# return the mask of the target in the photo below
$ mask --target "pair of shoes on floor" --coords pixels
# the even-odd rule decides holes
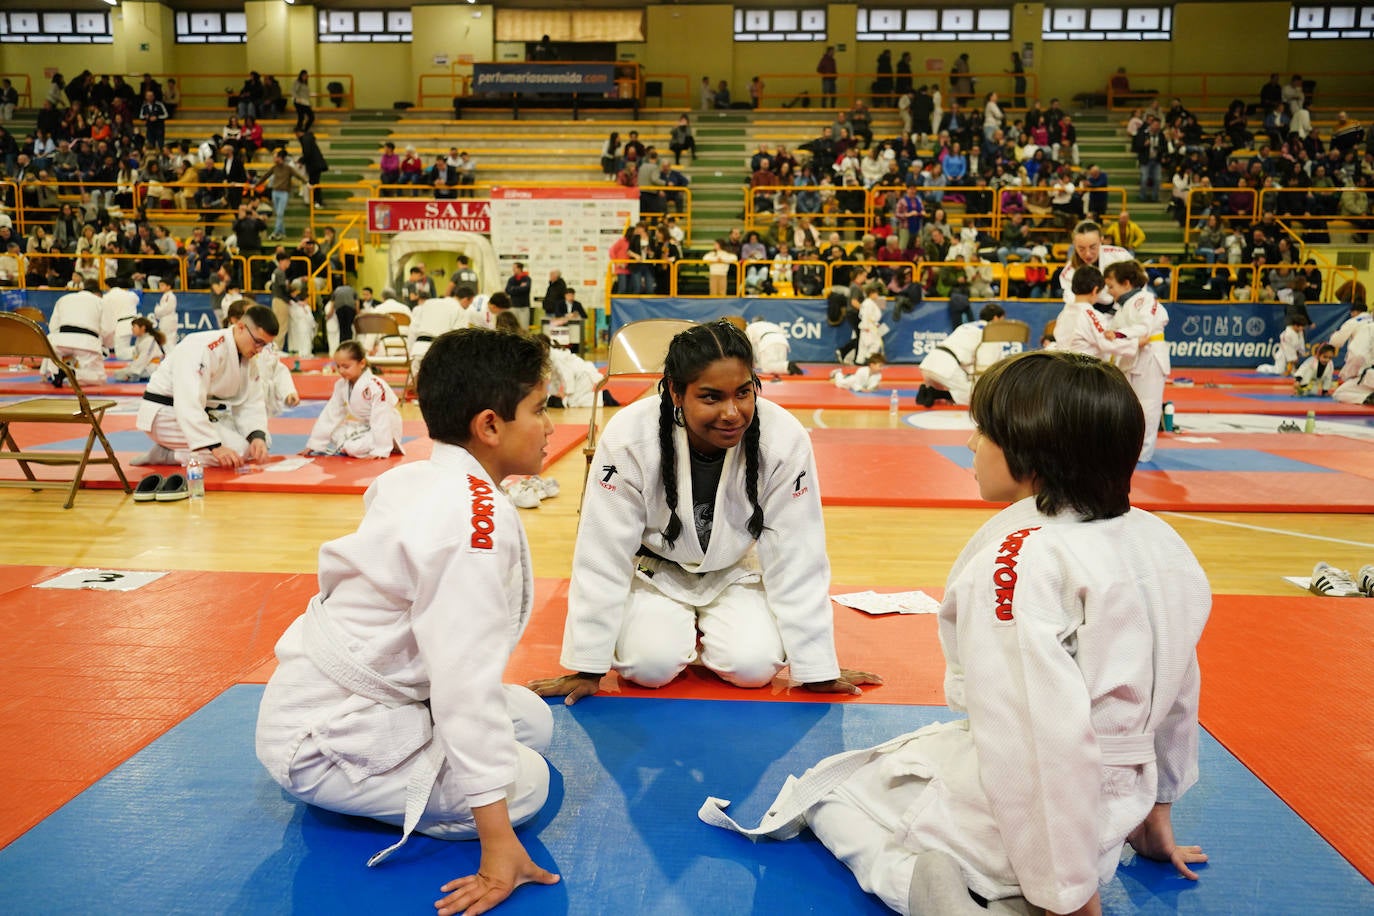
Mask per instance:
[[[171,502],[187,499],[189,495],[189,487],[186,477],[178,472],[165,476],[153,474],[142,479],[133,492],[133,501],[138,502]]]
[[[1321,561],[1316,564],[1310,581],[1309,590],[1315,594],[1330,597],[1374,597],[1374,564],[1369,564],[1362,567],[1354,577],[1347,571]]]
[[[555,497],[560,493],[560,487],[556,479],[533,476],[517,479],[505,488],[507,495],[518,508],[538,508],[543,499]]]
[[[1282,433],[1301,433],[1303,429],[1301,425],[1295,421],[1282,421],[1277,428],[1277,432]]]

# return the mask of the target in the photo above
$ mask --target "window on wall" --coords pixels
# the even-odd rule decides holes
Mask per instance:
[[[734,37],[736,41],[825,41],[827,37],[825,8],[795,9],[749,9],[737,8],[734,13]]]
[[[1150,7],[1092,8],[1046,8],[1042,16],[1042,40],[1095,40],[1130,41],[1170,40],[1172,29],[1172,7]]]
[[[1003,41],[1010,39],[1011,8],[972,8],[938,9],[860,9],[857,14],[857,40],[862,41],[907,41],[922,40]]]
[[[101,11],[10,11],[0,13],[0,43],[50,44],[54,43],[77,44],[113,44],[113,38],[109,13]]]
[[[1354,5],[1336,6],[1295,4],[1290,11],[1289,39],[1368,39],[1374,36],[1374,6],[1369,5],[1359,6]]]
[[[246,43],[247,33],[246,13],[240,12],[189,11],[175,13],[175,42],[181,44],[227,43]]]
[[[411,42],[413,37],[412,26],[412,15],[410,11],[321,10],[318,14],[318,38],[321,43],[336,43],[341,42],[384,43]]]

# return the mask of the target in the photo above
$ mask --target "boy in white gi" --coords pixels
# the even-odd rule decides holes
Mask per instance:
[[[1256,373],[1284,376],[1291,376],[1301,360],[1309,354],[1305,337],[1306,317],[1297,314],[1288,316],[1287,325],[1281,333],[1275,348],[1272,362],[1256,367]]]
[[[838,388],[855,392],[870,392],[876,390],[882,381],[882,369],[886,364],[885,356],[880,352],[870,355],[866,365],[860,367],[852,373],[846,374],[842,368],[837,368],[831,371],[830,376],[833,384]]]
[[[74,366],[77,383],[82,386],[103,384],[107,378],[102,349],[102,303],[98,291],[98,280],[86,280],[84,289],[61,296],[56,302],[48,324],[49,328],[48,338],[58,358]],[[49,360],[43,359],[39,372],[57,388],[65,382],[65,375]]]
[[[137,418],[137,428],[147,433],[156,445],[147,453],[130,461],[135,465],[184,465],[193,450],[205,466],[241,467],[246,461],[262,462],[268,455],[267,420],[257,354],[273,342],[279,329],[274,313],[266,306],[254,305],[247,309],[242,320],[226,329],[189,334],[155,371],[144,393]]]
[[[434,443],[432,458],[388,470],[367,490],[365,515],[356,532],[322,545],[319,563],[320,592],[276,644],[278,667],[266,687],[257,724],[256,753],[273,778],[298,799],[331,810],[402,826],[401,840],[369,861],[375,866],[416,831],[444,839],[479,839],[481,870],[443,885],[438,914],[486,911],[524,883],[554,884],[559,878],[533,863],[513,829],[538,813],[548,796],[549,772],[541,753],[551,739],[552,717],[547,705],[525,688],[501,683],[502,672],[532,612],[533,578],[527,542],[517,513],[497,488],[502,477],[538,473],[552,426],[545,409],[547,364],[537,344],[523,337],[467,328],[435,339],[417,381],[420,408]]]
[[[1120,358],[1117,363],[1123,371],[1141,403],[1145,421],[1145,431],[1140,461],[1150,461],[1153,456],[1162,413],[1165,384],[1172,368],[1164,331],[1168,323],[1168,313],[1149,286],[1149,279],[1142,265],[1132,259],[1113,263],[1104,272],[1104,287],[1117,303],[1117,310],[1109,326],[1138,343],[1139,349],[1135,355]]]
[[[138,313],[141,298],[139,293],[130,288],[132,281],[124,278],[112,278],[108,284],[108,288],[102,297],[102,338],[106,351],[113,354],[118,359],[132,359],[134,351],[134,345],[131,322]]]
[[[866,296],[859,308],[859,329],[856,362],[863,365],[873,353],[884,351],[884,337],[889,329],[882,319],[885,303],[886,288],[880,281],[872,281],[863,288]]]
[[[595,364],[578,356],[567,349],[555,344],[545,334],[538,337],[541,347],[546,347],[551,363],[550,392],[550,407],[579,408],[592,406],[596,386],[601,383],[603,376]],[[602,403],[606,406],[619,406],[606,388],[601,391]]]
[[[1367,307],[1363,302],[1355,302],[1350,305],[1350,316],[1332,336],[1330,343],[1338,349],[1346,347],[1346,355],[1338,377],[1343,381],[1359,377],[1367,366],[1374,365],[1374,317],[1369,314]]]
[[[1062,310],[1055,322],[1055,341],[1054,348],[1110,360],[1114,358],[1133,358],[1140,348],[1141,342],[1128,338],[1124,333],[1109,328],[1114,304],[1109,294],[1105,305],[1100,300],[1105,291],[1103,277],[1096,267],[1090,265],[1076,269],[1072,281],[1073,301]]]
[[[158,288],[161,293],[160,299],[154,310],[154,316],[157,320],[159,329],[165,341],[163,347],[166,352],[171,352],[174,348],[178,338],[179,318],[177,310],[178,302],[176,294],[171,290],[171,280],[166,277],[160,277],[158,281]]]
[[[748,324],[746,331],[755,354],[755,369],[758,373],[766,375],[779,375],[791,373],[796,367],[790,360],[790,339],[777,323],[756,318]]]
[[[960,554],[950,573],[937,627],[944,654],[946,702],[968,718],[935,724],[876,747],[828,758],[786,786],[756,834],[787,838],[808,826],[872,894],[900,913],[940,916],[989,913],[978,903],[1020,897],[1054,914],[1101,914],[1098,884],[1111,880],[1126,842],[1140,855],[1172,863],[1180,874],[1195,879],[1190,863],[1207,861],[1200,848],[1174,843],[1170,808],[1198,779],[1200,675],[1195,650],[1211,607],[1206,578],[1184,541],[1159,518],[1129,506],[1129,489],[1143,437],[1143,412],[1123,373],[1109,364],[1079,354],[1039,351],[1008,358],[979,379],[972,400],[974,469],[982,498],[1009,506],[984,524]],[[706,822],[739,830],[722,810],[729,802],[710,798],[700,812]]]
[[[417,373],[432,341],[448,331],[468,327],[478,323],[473,321],[474,314],[471,305],[475,294],[470,287],[462,286],[456,290],[456,297],[432,297],[423,301],[413,309],[410,323],[406,331],[413,372]]]
[[[542,696],[566,696],[568,705],[597,692],[602,676],[612,669],[638,685],[657,689],[674,680],[688,665],[698,661],[730,684],[751,689],[768,685],[785,665],[794,680],[815,691],[859,694],[861,684],[881,682],[875,675],[841,669],[836,657],[824,528],[815,462],[808,433],[788,411],[759,397],[752,350],[745,334],[727,321],[717,321],[680,332],[670,344],[657,398],[642,399],[620,410],[608,423],[598,443],[586,489],[575,551],[561,663],[575,673],[530,684]]]
[[[313,428],[303,454],[383,459],[402,453],[402,423],[396,394],[389,384],[373,374],[360,344],[350,340],[342,342],[334,354],[334,363],[340,375],[329,400]]]
[[[289,324],[289,333],[288,337],[291,353],[298,358],[310,358],[313,354],[314,340],[317,330],[315,313],[306,290],[307,282],[303,277],[291,281],[289,291],[291,297],[288,304]]]
[[[925,356],[920,365],[923,381],[915,398],[917,405],[930,408],[937,400],[950,400],[957,405],[969,404],[973,381],[974,362],[976,358],[986,367],[1004,355],[1004,344],[987,343],[988,351],[981,351],[983,334],[989,323],[1002,320],[1006,311],[996,303],[987,303],[980,311],[978,321],[964,323],[950,333],[938,346]]]

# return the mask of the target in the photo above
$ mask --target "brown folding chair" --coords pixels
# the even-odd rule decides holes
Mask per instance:
[[[1000,320],[988,322],[985,326],[981,343],[1021,343],[1023,350],[1029,344],[1030,330],[1028,323],[1018,320],[1004,318]],[[975,380],[993,364],[980,365],[979,360],[982,349],[981,345],[975,350],[971,377]]]
[[[13,310],[13,314],[29,319],[46,332],[47,328],[47,321],[43,312],[38,308],[31,306],[21,306]],[[36,359],[32,360],[20,359],[20,365],[37,368],[41,365],[41,361]]]
[[[127,495],[132,489],[112,448],[101,427],[105,412],[117,403],[111,399],[89,400],[81,389],[73,369],[57,356],[45,334],[35,322],[12,313],[0,313],[0,356],[47,359],[59,367],[71,389],[71,396],[40,397],[0,406],[0,460],[16,460],[26,479],[0,479],[0,487],[33,489],[66,488],[68,493],[64,508],[71,508],[87,467],[94,464],[112,465]],[[88,430],[83,451],[23,451],[15,441],[11,426],[15,423],[61,423],[82,425]],[[76,466],[72,480],[43,480],[36,478],[30,466],[35,464],[45,466]],[[98,439],[107,457],[92,457],[92,449]]]
[[[355,337],[366,334],[380,337],[383,354],[368,357],[368,363],[380,369],[393,368],[404,368],[406,373],[405,381],[401,391],[402,400],[407,399],[414,390],[414,373],[407,339],[400,329],[400,318],[405,318],[405,324],[409,324],[410,316],[371,311],[357,313],[353,326]]]
[[[616,331],[609,343],[606,372],[593,393],[591,412],[584,451],[588,472],[591,468],[597,441],[598,428],[597,424],[602,392],[610,382],[619,377],[654,375],[662,375],[669,345],[675,335],[694,326],[695,322],[684,319],[645,319],[625,324]]]

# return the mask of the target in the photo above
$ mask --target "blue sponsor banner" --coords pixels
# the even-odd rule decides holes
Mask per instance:
[[[1270,361],[1283,324],[1284,307],[1281,303],[1175,304],[1166,305],[1171,316],[1166,336],[1174,364],[1181,367],[1250,367]],[[853,334],[850,324],[833,327],[828,324],[826,302],[819,299],[744,298],[737,299],[616,297],[612,300],[611,331],[630,321],[660,317],[687,318],[698,322],[736,314],[751,320],[757,317],[779,324],[790,337],[792,359],[804,362],[829,362]],[[889,311],[884,318],[890,329],[884,341],[889,362],[917,363],[942,343],[951,329],[946,300],[927,301],[895,322]],[[1064,305],[1059,300],[1013,301],[1002,303],[1009,317],[1026,322],[1031,328],[1031,346],[1037,348],[1045,326],[1057,318]],[[1327,340],[1349,315],[1347,307],[1339,305],[1308,305],[1308,312],[1315,325],[1307,334],[1308,341]],[[976,301],[972,306],[975,313],[986,303]]]
[[[221,325],[219,318],[212,308],[210,294],[201,292],[183,292],[177,294],[177,307],[179,319],[179,331],[182,336],[200,331],[220,329]],[[24,305],[39,308],[49,319],[57,299],[67,294],[67,290],[6,290],[3,299],[3,309],[9,311]],[[153,316],[154,309],[161,296],[159,292],[142,292],[137,312],[157,323]]]
[[[473,92],[565,94],[604,94],[614,91],[615,66],[611,64],[572,64],[514,62],[510,63],[473,63],[472,88]]]

